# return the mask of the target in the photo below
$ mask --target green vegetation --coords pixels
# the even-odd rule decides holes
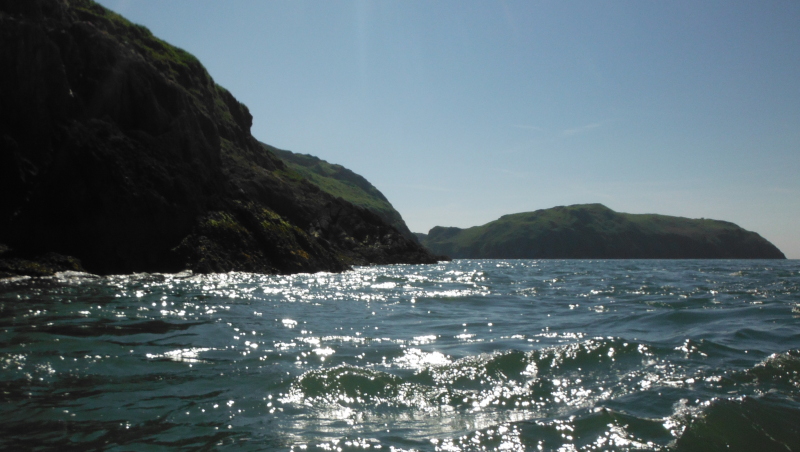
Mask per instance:
[[[154,36],[147,27],[133,23],[116,13],[107,9],[91,0],[77,0],[72,6],[80,19],[91,23],[108,36],[136,52],[147,62],[152,65],[168,78],[180,86],[190,95],[195,106],[210,117],[216,117],[231,130],[242,127],[235,119],[243,113],[249,115],[247,107],[240,103],[224,88],[214,82],[204,67],[195,56]],[[239,110],[234,113],[231,109]]]
[[[224,233],[231,233],[235,235],[242,234],[249,234],[247,230],[234,218],[228,212],[219,212],[211,212],[202,224],[202,227],[207,230],[223,232]]]
[[[120,15],[107,9],[91,0],[76,0],[72,5],[75,11],[82,15],[81,19],[89,21],[99,28],[123,41],[132,45],[146,58],[150,61],[163,64],[170,71],[174,77],[177,77],[179,68],[195,70],[203,67],[198,59],[191,54],[156,37],[144,26],[132,23]]]
[[[415,239],[417,238],[409,231],[401,216],[378,189],[361,176],[340,165],[330,163],[310,155],[298,154],[265,145],[263,145],[285,162],[288,169],[280,174],[291,179],[297,180],[301,178],[311,182],[325,192],[371,211],[395,227],[407,237]]]
[[[729,222],[705,219],[692,219],[662,215],[617,213],[600,204],[588,204],[553,208],[504,216],[487,224],[466,229],[435,227],[422,241],[431,251],[457,258],[783,258],[783,254],[770,243],[758,235]]]
[[[214,107],[217,114],[220,119],[224,122],[228,124],[235,124],[235,121],[230,111],[228,106],[224,100],[224,95],[229,95],[229,92],[223,87],[217,84],[215,84],[216,95],[214,99]]]
[[[326,192],[346,200],[356,205],[378,212],[388,212],[394,210],[392,206],[378,190],[363,178],[338,164],[332,164],[313,156],[294,153],[270,147],[271,151],[284,161],[293,173],[312,182]]]

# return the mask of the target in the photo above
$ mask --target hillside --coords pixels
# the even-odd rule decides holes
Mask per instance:
[[[662,215],[618,213],[600,204],[586,204],[561,207],[507,215],[485,225],[464,229],[449,227],[434,227],[426,236],[420,236],[422,243],[433,252],[456,258],[569,258],[590,259],[645,258],[785,258],[782,252],[769,242],[754,232],[747,231],[732,223],[707,219],[692,219]]]
[[[351,265],[434,262],[436,258],[373,212],[332,195],[286,164],[250,135],[252,119],[248,109],[214,81],[196,57],[153,36],[147,28],[135,24],[89,0],[32,0],[23,2],[0,2],[0,192],[0,268],[0,272],[41,274],[64,268],[83,269],[97,273],[192,270],[202,272],[243,271],[279,273],[345,270]]]
[[[318,186],[325,192],[372,211],[407,237],[417,241],[416,236],[410,231],[399,213],[394,208],[385,196],[365,178],[340,165],[330,163],[311,155],[294,153],[290,151],[278,149],[268,145],[263,145],[280,158],[292,170],[302,177]]]

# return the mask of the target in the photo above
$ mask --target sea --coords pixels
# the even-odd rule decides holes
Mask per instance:
[[[432,265],[365,266],[347,272],[286,275],[228,274],[136,274],[105,276],[69,272],[50,277],[0,279],[0,450],[56,451],[602,451],[800,451],[800,260],[457,260]]]

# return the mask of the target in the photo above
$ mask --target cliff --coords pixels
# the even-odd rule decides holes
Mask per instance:
[[[747,259],[756,258],[785,259],[783,253],[772,244],[756,233],[747,231],[732,223],[707,219],[692,219],[662,215],[618,213],[600,204],[588,204],[553,208],[509,215],[484,225],[465,229],[450,227],[435,227],[426,235],[420,235],[421,242],[435,253],[445,254],[453,258],[500,258],[504,259],[539,258],[617,259],[623,258],[670,259],[711,258]]]
[[[73,266],[76,257],[86,270],[98,273],[192,270],[202,272],[244,271],[278,273],[345,270],[350,265],[434,262],[430,253],[369,210],[332,195],[288,166],[249,134],[252,120],[249,110],[215,82],[195,57],[154,37],[145,27],[133,24],[90,0],[1,0],[0,11],[0,242],[10,248],[0,258],[25,260],[48,256]]]
[[[395,227],[406,237],[417,241],[417,236],[410,231],[399,212],[393,207],[385,196],[373,185],[363,177],[340,165],[330,163],[311,155],[294,153],[290,151],[277,149],[268,145],[264,145],[282,160],[292,170],[321,188],[323,191],[346,200],[358,206],[363,207],[374,212],[385,221]]]

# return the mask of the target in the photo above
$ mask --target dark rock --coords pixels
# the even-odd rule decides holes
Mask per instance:
[[[58,272],[69,271],[85,272],[79,260],[70,256],[66,256],[51,252],[39,255],[33,255],[15,252],[5,245],[0,244],[0,278],[24,275],[35,276],[50,276]]]
[[[285,176],[286,165],[250,135],[252,117],[247,108],[213,80],[195,57],[154,37],[145,27],[135,25],[89,0],[32,0],[24,2],[0,1],[0,194],[0,239],[16,250],[35,256],[51,252],[79,258],[85,268],[94,273],[124,273],[136,271],[176,271],[187,267],[199,271],[245,270],[263,272],[338,271],[355,264],[394,262],[430,262],[436,260],[418,245],[401,240],[402,234],[381,220],[305,181]]]
[[[281,150],[265,144],[264,146],[285,162],[290,169],[296,172],[298,177],[305,178],[318,185],[323,191],[374,212],[385,221],[395,227],[406,237],[418,241],[417,236],[410,231],[399,213],[393,207],[381,192],[363,177],[340,165],[327,162],[314,156],[294,153],[290,151]]]

